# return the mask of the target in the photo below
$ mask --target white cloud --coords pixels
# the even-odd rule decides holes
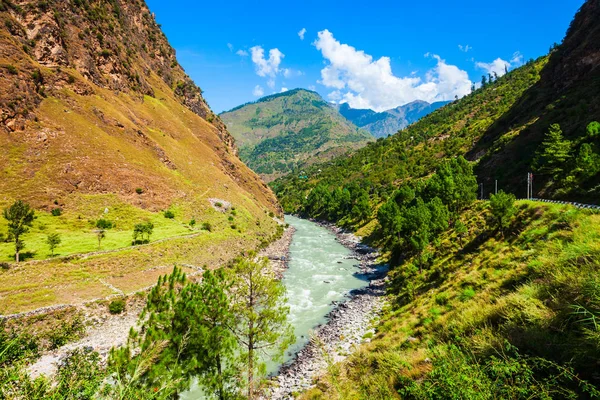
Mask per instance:
[[[467,44],[468,45],[464,45],[464,46],[459,44],[458,46],[461,51],[465,52],[465,53],[470,51],[471,49],[472,51],[472,47]]]
[[[480,62],[476,62],[476,67],[481,69],[490,74],[494,74],[494,73],[498,76],[503,76],[506,72],[508,70],[519,67],[523,64],[523,56],[519,52],[515,52],[509,62],[500,58],[496,59],[490,63]]]
[[[267,82],[267,86],[272,89],[274,89],[275,85],[275,80],[273,79],[269,79]]]
[[[285,78],[289,78],[303,76],[304,74],[304,72],[297,70],[287,68],[283,68],[282,70],[281,68],[282,73]]]
[[[299,36],[301,40],[304,40],[305,32],[306,34],[306,30],[307,29],[303,28],[298,32],[298,36]]]
[[[378,111],[384,111],[415,100],[424,100],[429,102],[452,99],[456,96],[461,97],[471,92],[471,83],[466,72],[453,65],[449,65],[437,55],[426,55],[437,59],[437,65],[426,74],[425,80],[417,76],[401,77],[395,76],[392,71],[389,57],[382,57],[375,61],[372,56],[349,45],[341,43],[334,38],[331,32],[325,30],[318,33],[318,39],[313,43],[321,52],[327,63],[321,71],[321,83],[325,86],[336,90],[328,96],[330,100],[349,103],[352,108],[368,108]]]
[[[511,59],[511,64],[516,67],[522,66],[524,62],[523,61],[524,58],[522,54],[518,51],[514,53]]]
[[[310,85],[309,84],[308,89],[312,91],[316,91],[316,87],[314,85]]]
[[[288,91],[288,88],[284,87],[282,87],[280,93],[282,93]]]
[[[230,52],[232,52],[234,47],[231,43],[227,43],[227,47],[229,48]]]
[[[260,85],[256,85],[254,89],[253,90],[252,94],[255,96],[260,97],[264,95],[264,91],[262,87]]]
[[[242,57],[245,57],[249,55],[250,54],[246,51],[241,49],[237,51],[236,54]]]
[[[285,55],[276,48],[269,50],[269,57],[267,60],[265,57],[263,48],[260,46],[255,46],[250,49],[251,53],[251,58],[255,66],[257,75],[264,77],[268,76],[274,78],[279,72],[279,66],[281,62]]]

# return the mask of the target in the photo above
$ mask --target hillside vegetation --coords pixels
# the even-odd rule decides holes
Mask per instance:
[[[7,221],[0,218],[0,253],[1,314],[33,309],[42,306],[85,301],[121,292],[129,293],[149,286],[175,262],[216,267],[272,236],[276,224],[269,215],[280,212],[277,202],[269,188],[237,158],[235,143],[218,117],[212,113],[198,88],[178,64],[175,54],[144,2],[100,0],[0,1],[0,172],[0,209],[20,198],[34,207],[37,215],[29,232],[23,236],[25,257],[34,259],[14,267],[15,244],[6,230]],[[134,227],[151,222],[155,228],[147,246],[132,248]],[[114,225],[99,244],[96,222],[103,218]],[[46,243],[50,234],[59,234],[62,239],[54,253],[64,257],[53,257]],[[212,231],[201,229],[204,223],[214,226]],[[76,255],[101,250],[101,254]],[[173,218],[165,218],[164,211],[170,211]],[[174,239],[167,243],[158,239]]]
[[[561,46],[515,70],[435,112],[389,138],[378,140],[350,156],[308,169],[305,176],[295,173],[271,183],[286,211],[330,221],[351,228],[382,249],[390,265],[389,307],[377,324],[375,337],[341,365],[329,365],[328,373],[303,399],[397,398],[422,399],[453,398],[484,399],[503,398],[599,398],[600,378],[596,371],[600,347],[598,321],[600,317],[599,253],[599,214],[566,206],[514,200],[525,196],[526,172],[534,171],[534,196],[566,197],[581,201],[597,201],[599,123],[597,110],[598,50],[597,21],[600,14],[600,0],[588,0],[577,14]],[[495,195],[494,179],[500,189]]]
[[[597,372],[600,342],[597,320],[600,316],[599,248],[600,238],[600,214],[568,207],[523,201],[517,203],[515,213],[504,236],[487,221],[492,218],[485,202],[477,202],[461,213],[453,228],[445,231],[428,249],[428,262],[424,265],[421,255],[408,256],[390,275],[390,305],[376,325],[377,332],[370,343],[363,346],[340,366],[329,368],[329,374],[319,381],[316,388],[304,394],[302,399],[434,399],[599,398],[600,379]],[[465,233],[457,226],[468,226]]]
[[[220,115],[240,148],[240,157],[250,167],[268,181],[283,175],[294,169],[301,169],[312,164],[325,161],[363,146],[373,139],[368,132],[357,128],[338,113],[336,109],[324,101],[316,92],[301,89],[297,89],[262,98],[255,102],[243,105]]]

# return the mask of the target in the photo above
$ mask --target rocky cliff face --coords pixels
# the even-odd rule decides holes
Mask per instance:
[[[143,1],[92,1],[84,0],[62,1],[53,0],[43,1],[24,0],[11,2],[3,0],[0,4],[2,24],[7,28],[2,34],[2,58],[12,58],[18,66],[6,63],[0,71],[0,83],[9,90],[2,91],[0,101],[0,114],[3,127],[11,131],[23,130],[25,121],[35,119],[35,109],[43,97],[60,95],[60,91],[66,87],[80,94],[93,95],[96,87],[136,96],[142,99],[144,95],[155,97],[155,90],[148,80],[150,73],[156,73],[168,87],[172,88],[182,104],[214,126],[224,143],[235,153],[234,141],[219,118],[211,110],[202,96],[202,92],[185,73],[177,61],[174,50],[169,44],[152,14]],[[37,69],[35,63],[50,69],[51,73]],[[74,75],[65,69],[76,70],[80,76]],[[16,80],[20,81],[18,85],[12,84]]]
[[[201,89],[188,77],[177,61],[176,55],[143,0],[0,0],[0,148],[0,169],[4,175],[0,187],[0,204],[20,196],[40,207],[51,208],[53,203],[60,203],[74,194],[115,194],[127,202],[149,209],[162,209],[176,202],[195,203],[201,195],[212,195],[234,202],[236,198],[252,207],[259,206],[279,211],[277,201],[266,185],[238,159],[234,140],[219,117],[213,113],[203,97]],[[136,189],[143,189],[143,195],[137,196]]]

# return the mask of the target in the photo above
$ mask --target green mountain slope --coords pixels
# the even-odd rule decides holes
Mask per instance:
[[[317,93],[301,89],[297,89],[262,98],[256,102],[243,105],[220,115],[239,146],[241,160],[267,180],[283,175],[295,168],[301,168],[318,162],[322,162],[363,146],[372,139],[368,132],[357,128],[339,114],[336,109],[324,101]]]
[[[449,103],[446,101],[431,103],[431,104],[424,101],[416,101],[382,112],[378,112],[368,109],[353,109],[346,103],[339,105],[338,110],[342,115],[357,126],[368,131],[376,138],[385,137],[393,134],[415,122],[439,108]]]
[[[374,338],[343,364],[330,368],[329,373],[303,399],[351,398],[410,399],[468,398],[473,399],[514,398],[600,398],[600,377],[596,371],[600,350],[598,322],[600,318],[600,224],[598,211],[526,200],[518,201],[509,192],[525,197],[525,174],[532,169],[536,175],[534,194],[597,202],[600,165],[600,118],[598,102],[600,69],[600,0],[588,0],[577,14],[562,45],[545,57],[533,60],[462,99],[436,111],[388,139],[381,139],[346,158],[307,170],[308,180],[293,174],[271,183],[286,210],[352,227],[369,242],[381,248],[392,267],[388,279],[389,307],[376,327]],[[486,201],[477,200],[482,182]],[[490,196],[497,178],[500,193]]]
[[[548,57],[542,57],[500,78],[495,82],[461,99],[433,112],[407,128],[388,138],[380,139],[359,150],[351,157],[334,159],[327,165],[314,166],[306,171],[308,179],[301,179],[295,173],[271,183],[282,205],[287,212],[297,212],[302,210],[304,200],[309,192],[320,183],[330,187],[350,187],[361,188],[369,192],[371,200],[375,205],[386,198],[406,179],[420,179],[429,175],[446,158],[467,154],[494,123],[515,104],[520,100],[524,93],[539,81],[541,71],[547,63]]]

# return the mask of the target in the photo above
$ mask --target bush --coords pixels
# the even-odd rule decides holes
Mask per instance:
[[[104,219],[98,219],[95,224],[96,228],[104,230],[113,228],[114,225],[112,221]]]
[[[194,227],[196,225],[196,221],[195,219],[191,219],[189,223],[190,227]]]
[[[55,208],[51,210],[51,214],[54,216],[60,216],[62,213],[62,209],[60,208]]]
[[[125,309],[126,303],[124,299],[116,299],[112,301],[111,301],[108,307],[110,313],[113,314],[121,314]]]
[[[220,202],[217,202],[216,201],[215,206],[220,208],[221,207],[224,205]]]
[[[448,303],[449,299],[449,295],[445,292],[440,292],[442,293],[438,293],[435,297],[435,303],[439,305],[445,305]]]
[[[468,287],[464,289],[459,298],[460,298],[460,300],[464,302],[469,300],[473,298],[476,294],[476,292],[472,287]]]
[[[7,70],[10,74],[16,75],[18,72],[17,68],[15,66],[11,65],[7,65],[5,66]]]
[[[141,194],[145,191],[141,188],[136,188],[135,191],[137,194]]]
[[[165,218],[169,219],[173,219],[175,216],[175,214],[170,210],[166,210],[165,212],[164,210],[164,214],[163,212]]]
[[[202,224],[202,229],[205,230],[209,231],[210,233],[212,230],[212,226],[209,222],[205,222],[203,223]]]

